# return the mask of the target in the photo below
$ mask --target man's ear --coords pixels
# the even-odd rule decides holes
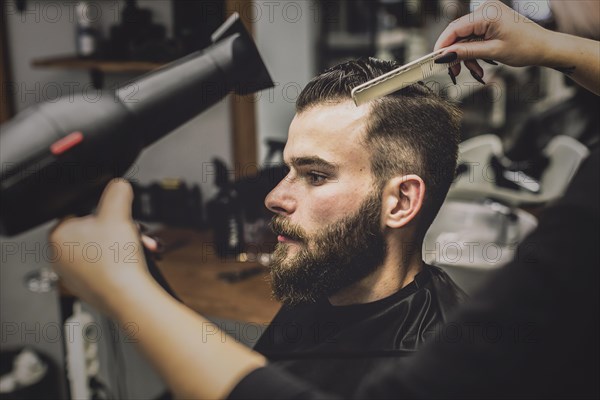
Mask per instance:
[[[415,174],[395,177],[388,181],[383,190],[382,221],[385,226],[395,229],[405,226],[417,216],[423,205],[425,194],[425,183],[419,176]]]

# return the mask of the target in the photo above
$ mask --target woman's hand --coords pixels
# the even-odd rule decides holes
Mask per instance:
[[[476,9],[473,13],[464,16],[451,23],[440,36],[435,46],[435,50],[447,47],[442,55],[447,59],[449,53],[456,53],[458,59],[462,61],[476,79],[480,81],[483,76],[483,70],[475,59],[492,59],[511,66],[541,66],[553,68],[562,72],[593,93],[600,94],[600,45],[598,41],[546,30],[535,23],[496,0],[489,0]],[[450,68],[452,78],[460,73],[461,67],[459,64]],[[460,42],[460,39],[476,37],[483,39],[482,41]],[[574,1],[572,7],[578,7]]]
[[[435,46],[435,50],[448,47],[444,54],[453,52],[457,53],[458,59],[464,61],[465,66],[473,73],[483,78],[483,70],[475,59],[491,59],[512,66],[543,65],[547,39],[552,33],[508,7],[499,1],[486,1],[470,14],[464,16],[452,22],[440,36]],[[484,41],[459,42],[462,38],[477,37]],[[459,64],[451,68],[455,76],[460,73],[461,67]]]
[[[117,292],[128,290],[150,278],[145,262],[139,230],[131,217],[133,194],[130,184],[122,179],[115,179],[108,184],[100,200],[96,214],[80,218],[69,218],[59,223],[50,233],[50,240],[56,252],[54,268],[61,278],[63,284],[75,295],[110,315],[118,305],[114,298]]]

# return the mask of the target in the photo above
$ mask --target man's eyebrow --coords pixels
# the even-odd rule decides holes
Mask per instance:
[[[300,167],[311,166],[323,168],[331,170],[335,170],[338,169],[336,165],[316,156],[311,156],[309,157],[295,157],[291,159],[291,165],[295,167]]]

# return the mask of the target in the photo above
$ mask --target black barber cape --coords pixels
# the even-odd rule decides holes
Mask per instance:
[[[383,359],[391,357],[406,357],[419,348],[425,341],[436,340],[436,326],[446,321],[448,313],[465,299],[465,294],[440,268],[425,265],[412,282],[391,296],[371,303],[342,306],[332,306],[326,298],[311,304],[305,304],[291,307],[283,306],[259,340],[254,349],[267,357],[273,365],[280,367],[323,389],[346,395],[351,394],[352,386],[347,383],[358,381]]]

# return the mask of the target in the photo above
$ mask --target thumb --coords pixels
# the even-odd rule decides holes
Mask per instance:
[[[128,181],[122,178],[117,178],[110,181],[103,193],[98,205],[96,214],[98,219],[119,221],[128,220],[132,218],[133,189]]]
[[[68,216],[63,217],[50,229],[49,233],[49,237],[52,237],[53,235],[59,227],[63,226],[70,220],[77,219],[78,217],[77,216],[73,214],[66,215]]]

